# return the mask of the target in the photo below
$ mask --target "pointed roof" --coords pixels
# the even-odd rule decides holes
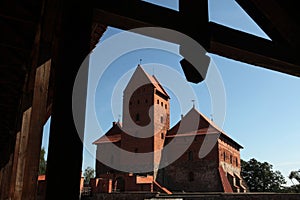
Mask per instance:
[[[164,95],[168,98],[170,98],[169,96],[162,86],[156,78],[155,76],[152,76],[147,73],[142,67],[139,63],[131,78],[124,91],[124,92],[131,89],[135,89],[134,90],[140,87],[141,86],[148,84],[152,84],[160,93]]]
[[[93,142],[93,144],[97,145],[98,144],[110,142],[117,142],[121,140],[121,133],[124,131],[122,131],[120,122],[113,122],[113,126],[103,135],[105,136],[100,137],[100,138]]]
[[[239,148],[243,148],[241,145],[236,142],[231,138],[221,129],[212,121],[203,114],[200,112],[193,106],[191,110],[174,126],[168,131],[166,136],[167,138],[189,136],[196,135],[217,134],[222,134],[219,136],[225,138],[228,140],[233,143]]]

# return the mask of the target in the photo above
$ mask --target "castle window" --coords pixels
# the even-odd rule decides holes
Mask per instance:
[[[161,116],[160,121],[162,124],[163,122],[163,116]]]
[[[159,100],[157,100],[157,104],[159,104]]]
[[[140,121],[140,116],[138,112],[136,115],[136,121]]]
[[[190,151],[188,153],[188,159],[189,161],[193,161],[193,153],[194,152]]]
[[[161,133],[161,139],[164,139],[164,133]]]
[[[165,104],[165,109],[167,109],[167,104]]]
[[[137,100],[137,104],[140,104],[140,100]]]
[[[161,106],[163,107],[163,102],[161,102]]]
[[[189,172],[188,176],[188,180],[191,182],[192,181],[194,181],[194,173],[193,172]]]

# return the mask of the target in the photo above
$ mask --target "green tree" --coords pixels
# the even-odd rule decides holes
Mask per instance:
[[[300,183],[300,170],[296,171],[291,171],[289,177],[289,178],[292,182],[294,185],[293,179],[295,179],[299,182],[297,183]]]
[[[285,184],[286,182],[282,174],[278,171],[273,171],[273,166],[270,164],[266,162],[260,162],[253,158],[248,161],[249,162],[241,160],[241,168],[242,166],[241,174],[247,185],[251,193],[252,192],[281,192],[283,188],[282,184]]]
[[[290,186],[285,188],[284,192],[293,193],[300,193],[300,170],[296,171],[291,171],[289,177],[289,178],[293,184],[293,185]],[[295,184],[293,180],[294,178],[298,183],[299,184]]]
[[[47,163],[45,159],[45,154],[46,152],[44,147],[42,147],[41,150],[40,155],[39,170],[39,175],[43,175],[46,174],[46,169]]]
[[[83,176],[84,174],[84,180],[85,184],[89,184],[91,178],[94,178],[95,170],[93,168],[89,167],[88,166],[85,170]]]

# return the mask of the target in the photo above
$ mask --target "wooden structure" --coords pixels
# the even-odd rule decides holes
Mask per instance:
[[[48,117],[52,115],[48,156],[46,199],[53,199],[58,194],[62,194],[71,199],[79,199],[80,172],[82,163],[82,144],[73,122],[72,115],[72,93],[73,83],[78,69],[85,57],[96,44],[108,25],[123,29],[147,26],[160,26],[176,30],[190,36],[200,43],[209,52],[269,69],[300,77],[300,60],[296,50],[300,43],[299,37],[300,33],[299,12],[296,5],[296,1],[288,0],[284,1],[274,0],[236,0],[241,6],[273,41],[264,39],[214,23],[209,22],[207,0],[192,0],[188,1],[180,0],[179,12],[164,8],[138,0],[69,1],[65,0],[25,0],[13,1],[5,0],[0,3],[0,22],[1,26],[0,39],[0,147],[0,199],[36,199],[37,170],[42,134],[42,128]],[[68,169],[68,175],[70,183],[67,188],[61,178],[67,173],[61,170],[61,165]],[[86,103],[82,102],[82,110]]]

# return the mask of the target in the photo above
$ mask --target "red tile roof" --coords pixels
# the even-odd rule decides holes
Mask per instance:
[[[236,148],[243,148],[243,147],[231,138],[221,129],[212,121],[200,112],[195,108],[193,107],[179,122],[168,131],[166,137],[168,138],[172,137],[189,136],[199,135],[212,134],[220,134],[220,139],[224,138],[230,141],[238,147]],[[194,121],[194,120],[198,120],[199,121]]]
[[[166,91],[164,89],[156,78],[155,76],[152,76],[147,73],[141,66],[142,65],[138,65],[137,70],[138,68],[142,70],[142,72],[146,75],[150,82],[159,92],[163,94],[168,98],[170,98]]]
[[[39,175],[38,177],[38,181],[41,181],[46,180],[46,175]]]
[[[104,136],[100,137],[100,138],[93,142],[93,144],[97,144],[111,142],[117,142],[121,140],[121,133],[123,132],[121,128],[121,124],[118,122],[113,122],[113,124],[112,128],[109,129]]]

